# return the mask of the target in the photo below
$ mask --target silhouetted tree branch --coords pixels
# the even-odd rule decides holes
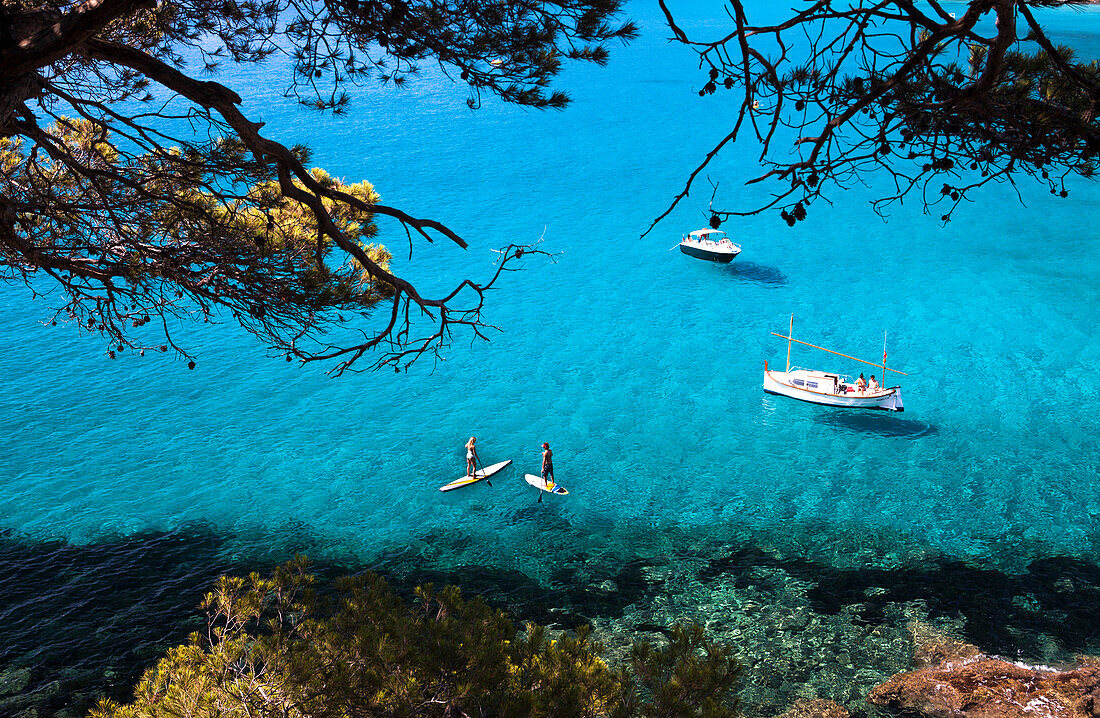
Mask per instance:
[[[1052,193],[1067,196],[1065,181],[1069,175],[1091,176],[1096,172],[1100,143],[1095,107],[1100,94],[1100,65],[1076,61],[1072,49],[1054,45],[1034,15],[1033,8],[1084,5],[1067,0],[971,0],[953,14],[938,0],[917,3],[910,0],[813,0],[775,24],[752,24],[742,0],[728,0],[732,31],[714,39],[693,39],[679,26],[664,0],[659,0],[675,40],[695,50],[707,75],[700,96],[724,90],[736,93],[737,116],[732,129],[692,172],[685,186],[650,229],[688,195],[697,176],[726,145],[750,131],[760,146],[761,173],[748,181],[774,187],[770,197],[753,207],[712,211],[712,224],[775,209],[790,226],[805,218],[808,206],[831,190],[846,189],[873,176],[892,178],[892,189],[873,198],[873,206],[878,212],[916,192],[927,211],[935,207],[945,223],[962,200],[992,181],[1012,183],[1022,176],[1038,179]]]
[[[107,336],[111,351],[160,349],[190,356],[173,338],[174,319],[216,320],[224,311],[289,360],[333,360],[341,373],[370,351],[374,366],[405,366],[423,353],[438,352],[460,327],[486,337],[482,314],[486,293],[524,254],[547,254],[538,245],[511,246],[500,254],[495,272],[485,281],[466,279],[440,297],[427,296],[390,269],[390,252],[365,241],[376,236],[375,215],[396,219],[409,234],[430,241],[440,236],[466,249],[468,243],[441,222],[383,204],[367,182],[348,185],[308,165],[310,152],[271,140],[240,109],[240,95],[219,82],[198,79],[186,70],[197,59],[206,74],[226,64],[260,63],[277,53],[285,56],[287,94],[313,109],[343,112],[350,88],[365,82],[402,83],[427,59],[468,84],[473,108],[486,92],[518,104],[540,108],[564,108],[568,97],[548,87],[565,60],[605,63],[608,42],[635,37],[633,24],[614,24],[622,0],[539,0],[522,3],[475,0],[458,4],[403,0],[321,2],[86,0],[79,2],[6,2],[0,5],[0,267],[35,292],[61,296],[57,317]],[[389,307],[379,320],[347,320],[381,303]],[[154,343],[139,327],[156,320],[165,338]]]

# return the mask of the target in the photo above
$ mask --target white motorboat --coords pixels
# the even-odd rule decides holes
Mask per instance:
[[[681,252],[693,257],[724,263],[731,262],[741,251],[741,246],[733,243],[723,230],[706,228],[694,231],[683,237],[679,245]]]
[[[891,387],[872,385],[867,387],[851,380],[849,376],[825,371],[811,370],[790,366],[790,350],[792,342],[802,344],[860,362],[881,368],[883,377],[889,372],[905,375],[905,373],[886,366],[885,338],[882,365],[846,355],[792,338],[793,332],[793,314],[790,334],[786,336],[772,332],[772,335],[788,340],[786,371],[772,371],[765,360],[763,389],[767,393],[786,396],[800,400],[828,406],[896,411],[904,411],[900,385]]]

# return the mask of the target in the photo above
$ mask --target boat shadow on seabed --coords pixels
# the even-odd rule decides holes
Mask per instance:
[[[938,433],[937,427],[930,423],[914,419],[903,418],[889,412],[843,411],[832,410],[827,413],[819,413],[815,418],[815,422],[835,428],[866,434],[876,434],[884,437],[917,438]]]
[[[739,279],[756,282],[768,286],[784,286],[787,282],[787,276],[777,268],[748,261],[738,260],[729,265],[730,273]]]

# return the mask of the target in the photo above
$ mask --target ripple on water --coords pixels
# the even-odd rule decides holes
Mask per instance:
[[[369,87],[345,117],[319,123],[267,82],[251,82],[245,101],[281,137],[311,139],[317,164],[348,180],[370,179],[392,206],[427,209],[471,239],[469,252],[440,243],[395,257],[395,268],[432,290],[494,271],[492,246],[540,238],[555,257],[502,278],[486,305],[486,320],[503,329],[487,344],[458,340],[442,359],[401,373],[326,378],[320,370],[258,360],[263,350],[230,328],[201,325],[180,330],[200,359],[193,373],[164,357],[104,359],[97,341],[37,324],[47,310],[14,287],[0,289],[0,344],[20,350],[0,352],[0,405],[12,422],[0,436],[0,516],[13,533],[0,538],[0,617],[10,629],[0,648],[0,665],[28,666],[36,706],[84,705],[97,690],[121,696],[143,665],[186,632],[188,613],[217,572],[274,565],[300,549],[335,563],[378,566],[404,586],[420,577],[463,582],[520,615],[563,626],[591,619],[617,637],[695,616],[740,646],[752,672],[746,701],[776,713],[793,694],[813,693],[846,701],[904,660],[903,624],[912,617],[950,623],[983,647],[1046,660],[1077,649],[1095,652],[1095,562],[1100,552],[1100,433],[1096,278],[1100,273],[1096,187],[1074,185],[1071,203],[1028,195],[1024,208],[1010,188],[990,188],[946,227],[907,204],[882,224],[853,190],[789,230],[772,215],[737,220],[742,257],[722,268],[667,251],[684,229],[698,227],[706,198],[690,198],[646,239],[634,240],[681,182],[686,153],[704,153],[727,119],[706,102],[685,102],[699,82],[697,65],[658,32],[648,32],[598,72],[570,76],[576,104],[565,114],[535,115],[489,103],[481,113],[454,112],[464,99],[428,78],[400,94]],[[873,360],[888,329],[890,361],[907,372],[905,416],[833,412],[761,394],[761,363],[783,361],[786,347],[769,332],[785,330],[793,312],[796,337]],[[517,461],[499,481],[442,496],[436,489],[462,468],[462,443],[476,433],[485,459]],[[538,504],[521,474],[538,469],[540,442],[551,441],[568,500]],[[1094,58],[1100,13],[1063,13],[1061,29],[1089,35]],[[707,168],[732,178],[757,163],[739,146]],[[665,26],[659,10],[635,3],[643,28]],[[636,90],[661,67],[657,96]],[[716,199],[748,202],[765,195],[724,195]],[[799,348],[796,364],[824,361]],[[404,234],[383,222],[382,240]]]

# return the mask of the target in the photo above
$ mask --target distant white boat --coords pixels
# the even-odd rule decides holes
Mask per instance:
[[[790,350],[792,342],[798,343],[881,368],[885,379],[886,371],[907,375],[886,365],[885,336],[882,365],[853,357],[798,340],[793,339],[793,314],[790,333],[786,336],[772,332],[772,335],[788,340],[786,371],[770,371],[765,360],[763,389],[767,393],[786,396],[800,400],[828,406],[896,411],[904,411],[900,386],[867,388],[861,389],[849,376],[830,372],[790,367]]]
[[[707,228],[691,232],[683,238],[679,245],[681,252],[693,257],[724,263],[731,262],[741,251],[741,246],[733,243],[722,230]]]

